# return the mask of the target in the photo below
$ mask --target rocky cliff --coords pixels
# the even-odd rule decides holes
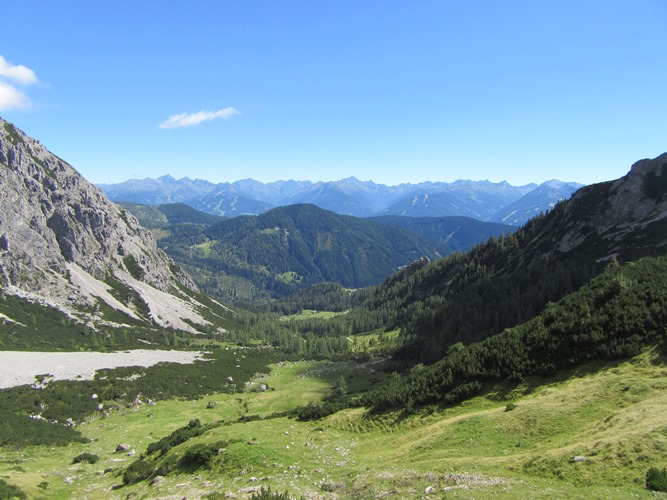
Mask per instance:
[[[132,317],[191,331],[191,323],[207,324],[197,311],[201,305],[193,302],[185,290],[196,291],[196,286],[158,247],[150,232],[141,227],[133,215],[109,200],[99,189],[87,181],[69,164],[51,153],[38,141],[29,137],[9,122],[0,119],[0,286],[4,292],[51,304],[73,316],[90,321],[82,311],[95,310],[100,301]]]

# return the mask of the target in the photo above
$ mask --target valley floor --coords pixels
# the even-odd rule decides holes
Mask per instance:
[[[0,449],[0,477],[24,490],[30,498],[249,498],[263,486],[296,498],[645,498],[657,495],[645,489],[644,478],[649,466],[664,467],[667,461],[667,368],[661,355],[649,352],[629,362],[590,366],[549,379],[535,379],[518,386],[490,386],[484,395],[452,407],[430,407],[411,417],[399,411],[374,417],[362,409],[345,410],[319,421],[304,422],[285,417],[266,418],[324,397],[342,373],[349,380],[350,390],[384,376],[349,363],[293,362],[275,364],[270,375],[257,378],[242,394],[212,394],[196,401],[159,401],[155,406],[137,405],[88,419],[78,427],[91,442],[60,447],[31,447],[20,450]],[[198,443],[228,442],[207,467],[179,467],[157,480],[123,486],[123,472],[149,445],[196,418],[203,423],[225,422],[167,452],[160,460],[175,460]],[[100,462],[72,464],[72,458],[86,451],[100,456]],[[129,444],[131,451],[116,452],[119,443]],[[266,391],[256,390],[261,382],[270,388]]]

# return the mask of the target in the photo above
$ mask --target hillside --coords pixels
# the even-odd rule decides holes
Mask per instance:
[[[392,215],[373,217],[371,220],[392,226],[407,229],[437,244],[440,254],[445,256],[455,252],[463,252],[480,243],[485,242],[491,238],[511,233],[517,228],[504,224],[484,222],[468,217],[415,217]]]
[[[74,323],[85,335],[94,337],[109,329],[123,329],[129,324],[151,327],[167,327],[191,333],[215,328],[209,320],[225,310],[221,306],[215,314],[195,297],[199,292],[193,281],[159,249],[151,233],[142,227],[130,213],[109,201],[101,191],[81,177],[71,166],[45,149],[39,142],[29,137],[8,122],[0,120],[0,238],[0,278],[3,312],[20,331],[18,304],[27,301],[23,308],[33,309],[33,315],[41,307],[47,307],[38,315],[53,317],[55,322]],[[47,325],[38,325],[40,332],[49,335]]]
[[[357,321],[366,328],[400,328],[404,344],[400,356],[408,366],[420,361],[431,363],[442,358],[453,343],[479,341],[533,318],[550,302],[556,301],[579,288],[602,271],[613,257],[622,263],[632,261],[644,256],[663,255],[667,248],[667,187],[666,183],[667,154],[655,159],[638,161],[626,176],[617,180],[581,188],[570,200],[559,203],[551,212],[532,220],[515,233],[494,239],[467,252],[429,263],[417,263],[389,278],[373,292],[362,307],[349,313],[344,321]]]
[[[346,287],[355,288],[377,284],[401,267],[424,256],[433,258],[439,255],[434,244],[405,230],[389,227],[372,221],[338,215],[311,205],[293,205],[274,209],[262,215],[222,220],[208,227],[198,236],[185,240],[175,236],[161,239],[160,244],[174,259],[184,264],[205,290],[215,295],[231,292],[216,284],[227,275],[242,280],[254,289],[245,298],[260,297],[259,293],[266,290],[275,297],[283,296],[311,284],[329,281],[339,283]],[[236,299],[243,299],[243,291],[239,287]]]

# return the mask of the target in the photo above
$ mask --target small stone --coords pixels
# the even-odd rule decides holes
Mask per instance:
[[[120,443],[116,448],[115,452],[126,452],[130,450],[131,448],[131,446],[125,443]]]
[[[154,477],[150,483],[151,486],[154,486],[158,485],[164,481],[164,476],[157,475],[159,476]]]

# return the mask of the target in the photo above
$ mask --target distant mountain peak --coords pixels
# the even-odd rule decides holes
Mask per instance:
[[[450,183],[427,181],[416,184],[409,183],[392,186],[378,184],[373,181],[362,181],[353,175],[336,181],[319,182],[288,180],[265,183],[248,178],[233,182],[214,184],[203,181],[191,181],[187,178],[176,181],[170,176],[163,176],[165,181],[140,181],[101,186],[112,200],[121,202],[125,201],[153,205],[173,203],[185,203],[197,209],[211,214],[231,217],[244,214],[260,214],[274,207],[298,203],[311,203],[339,214],[363,217],[372,215],[449,216],[468,216],[483,221],[493,220],[495,214],[539,187],[536,183],[514,187],[506,181],[494,182],[487,180],[477,181],[462,179]],[[529,211],[520,213],[513,224],[523,223],[528,217],[550,209],[559,198],[567,197],[581,185],[548,181],[551,188],[565,191],[563,195],[554,196],[538,190],[530,203],[535,206]]]

